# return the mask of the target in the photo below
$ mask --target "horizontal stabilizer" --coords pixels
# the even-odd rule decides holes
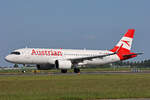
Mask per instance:
[[[136,55],[134,56],[140,55],[145,53],[135,53],[133,54],[123,55],[123,57],[130,57]]]

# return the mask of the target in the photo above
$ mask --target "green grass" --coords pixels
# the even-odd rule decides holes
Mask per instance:
[[[0,100],[88,100],[92,100],[104,98],[150,98],[150,74],[106,74],[102,75],[67,75],[37,76],[0,76]]]

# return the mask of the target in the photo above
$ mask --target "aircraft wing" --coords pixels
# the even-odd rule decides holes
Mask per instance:
[[[76,63],[83,62],[85,60],[91,60],[95,58],[101,58],[112,55],[116,54],[116,51],[115,53],[111,53],[104,55],[91,56],[85,57],[75,58],[69,59],[67,60],[71,60],[72,63]]]
[[[74,64],[81,62],[83,62],[85,60],[91,60],[95,58],[102,58],[108,56],[117,54],[120,50],[122,48],[123,44],[115,51],[117,52],[111,53],[110,53],[103,55],[91,56],[85,57],[75,58],[69,59],[67,60],[72,60],[70,61]]]

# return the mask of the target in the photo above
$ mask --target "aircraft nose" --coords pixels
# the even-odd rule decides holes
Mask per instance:
[[[8,62],[12,62],[12,57],[9,55],[5,57],[5,60]]]

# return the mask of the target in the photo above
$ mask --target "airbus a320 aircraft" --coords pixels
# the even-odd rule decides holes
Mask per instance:
[[[143,53],[134,53],[130,51],[131,49],[132,42],[134,35],[135,30],[133,29],[129,29],[128,31],[122,38],[119,42],[113,49],[109,50],[82,50],[64,49],[51,49],[33,48],[26,48],[14,50],[12,53],[5,57],[5,59],[6,61],[17,64],[36,64],[38,69],[44,70],[45,69],[50,69],[53,67],[61,70],[62,73],[66,73],[68,69],[69,69],[73,68],[75,73],[79,73],[80,71],[79,67],[80,68],[83,65],[101,65],[116,62],[132,58],[137,57],[135,56],[139,55]]]

